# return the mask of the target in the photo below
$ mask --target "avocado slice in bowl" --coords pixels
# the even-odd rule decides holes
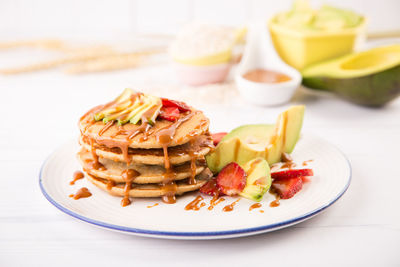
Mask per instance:
[[[302,71],[303,81],[303,85],[311,89],[324,90],[333,92],[345,99],[360,105],[379,107],[386,104],[400,95],[400,45],[391,45],[371,49],[366,51],[353,53],[342,57],[308,67]]]

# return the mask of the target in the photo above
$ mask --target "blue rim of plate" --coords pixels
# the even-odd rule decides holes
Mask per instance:
[[[39,185],[42,192],[45,197],[50,203],[63,212],[75,218],[96,226],[103,228],[140,235],[148,236],[183,237],[193,238],[200,237],[217,237],[230,236],[235,237],[235,235],[248,234],[254,233],[254,234],[266,232],[270,230],[283,228],[285,226],[290,226],[294,224],[299,223],[323,211],[335,203],[347,190],[350,185],[352,178],[352,170],[350,162],[343,152],[335,146],[333,146],[343,157],[347,162],[349,169],[349,175],[348,182],[340,193],[330,202],[320,207],[301,216],[296,217],[292,219],[273,224],[256,227],[233,230],[209,232],[183,232],[163,231],[149,230],[122,226],[103,222],[86,217],[72,211],[61,205],[48,194],[45,189],[42,182],[42,173],[43,169],[46,165],[51,157],[57,150],[50,155],[44,162],[41,167],[39,175]]]

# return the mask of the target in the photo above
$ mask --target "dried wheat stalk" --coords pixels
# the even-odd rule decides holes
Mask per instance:
[[[64,46],[65,48],[65,44],[60,40],[56,39],[41,39],[39,40],[30,40],[16,41],[12,41],[0,42],[0,50],[5,49],[9,49],[23,47],[30,47],[46,49],[52,50],[56,50],[63,49]]]
[[[138,52],[127,53],[123,53],[102,57],[92,60],[84,62],[80,62],[66,69],[66,72],[70,74],[81,74],[93,72],[100,72],[125,69],[135,67],[143,63],[143,60],[145,56],[152,54],[163,52],[164,50],[157,49],[159,50],[153,50]]]

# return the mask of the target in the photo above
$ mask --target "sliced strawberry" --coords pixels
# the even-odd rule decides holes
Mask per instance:
[[[218,145],[218,144],[225,135],[227,135],[227,133],[225,132],[221,132],[219,133],[215,133],[211,134],[213,141],[213,142],[215,146]]]
[[[162,103],[163,107],[172,107],[177,108],[182,112],[186,112],[190,110],[190,108],[186,103],[178,101],[166,99],[167,98],[162,98]]]
[[[291,169],[287,170],[275,172],[272,172],[271,175],[272,178],[277,180],[288,179],[303,176],[313,176],[313,170],[311,169]]]
[[[292,197],[298,192],[302,189],[303,181],[302,177],[295,177],[297,178],[293,178],[282,180],[277,180],[279,181],[274,180],[271,186],[272,190],[279,194],[280,198],[283,199],[288,199]]]
[[[162,107],[160,111],[159,118],[174,122],[175,121],[179,118],[180,114],[179,109],[175,107]]]
[[[230,196],[239,194],[244,188],[246,184],[246,174],[244,170],[235,162],[231,162],[222,169],[219,173],[217,177],[217,185],[220,191],[225,194]]]
[[[203,185],[200,189],[200,191],[201,193],[213,196],[218,195],[218,196],[222,194],[219,192],[219,188],[217,186],[216,178],[212,178]]]

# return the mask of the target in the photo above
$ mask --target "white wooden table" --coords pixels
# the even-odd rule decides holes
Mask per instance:
[[[143,238],[116,233],[90,226],[65,215],[54,207],[43,197],[38,185],[38,175],[42,163],[51,152],[64,142],[78,136],[77,121],[81,114],[90,107],[108,100],[121,92],[125,86],[183,100],[205,111],[212,121],[212,131],[228,130],[243,123],[274,121],[277,114],[287,106],[268,108],[255,108],[243,102],[232,85],[214,86],[203,88],[186,88],[175,85],[172,71],[165,66],[159,66],[113,73],[79,76],[68,76],[56,71],[5,77],[0,77],[0,159],[1,173],[0,200],[0,266],[207,266],[284,266],[288,265],[305,266],[347,266],[352,265],[375,266],[400,266],[400,260],[400,99],[381,109],[370,109],[350,104],[329,95],[310,93],[303,89],[299,91],[292,103],[305,103],[307,109],[303,131],[319,135],[339,147],[350,159],[353,169],[353,179],[349,190],[338,202],[316,217],[293,227],[257,236],[235,239],[208,241],[184,241]],[[232,109],[240,109],[244,115],[238,118],[222,118]]]

